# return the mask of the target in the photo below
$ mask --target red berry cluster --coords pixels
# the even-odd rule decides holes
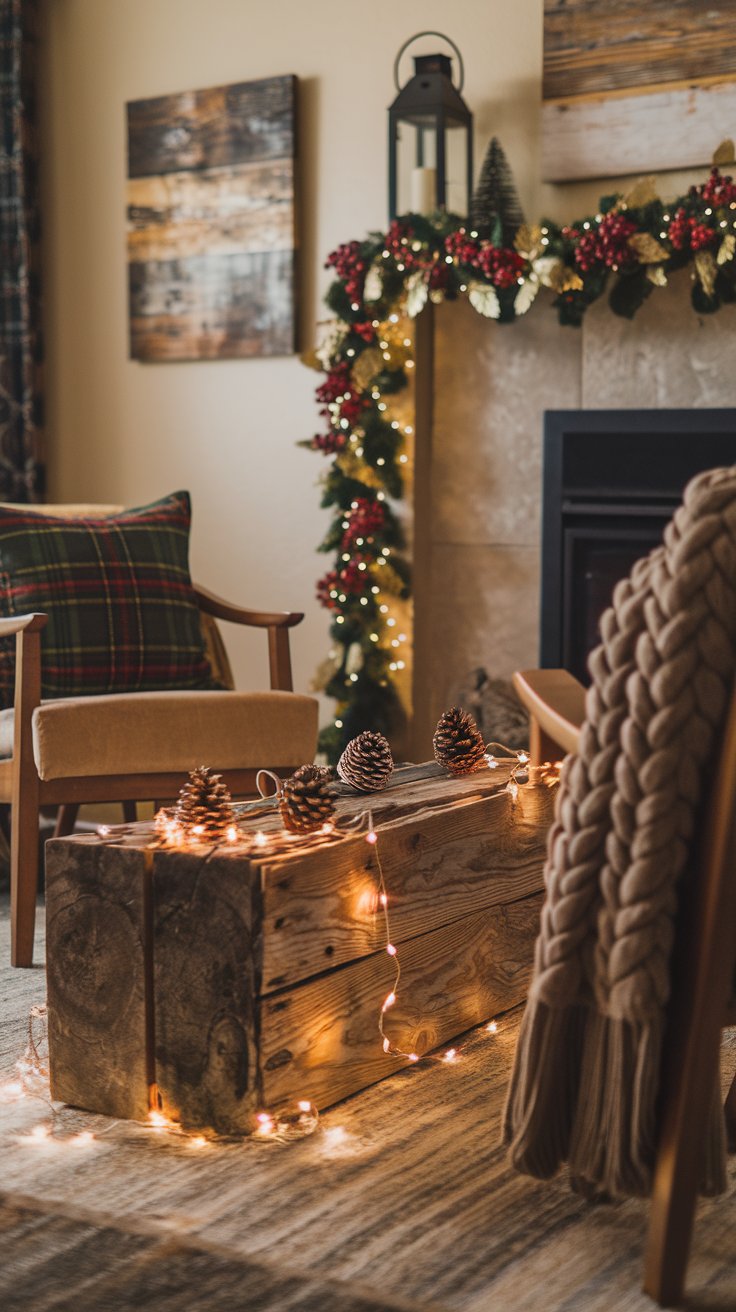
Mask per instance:
[[[514,285],[525,266],[525,262],[517,252],[509,248],[496,247],[484,243],[480,253],[479,266],[487,278],[498,288],[505,288]]]
[[[325,268],[334,268],[339,278],[344,281],[346,293],[352,302],[361,302],[366,270],[366,263],[362,256],[361,244],[355,240],[348,243],[343,243],[326,258]]]
[[[379,501],[362,497],[357,499],[356,508],[349,513],[349,526],[344,532],[342,540],[342,549],[347,550],[358,537],[368,538],[383,529],[385,522],[385,508]]]
[[[525,262],[517,252],[509,248],[497,247],[486,241],[481,241],[468,237],[467,233],[459,231],[445,238],[445,251],[467,267],[480,271],[495,287],[508,287],[514,284],[525,266]]]
[[[317,584],[316,593],[317,599],[322,606],[331,610],[339,609],[345,603],[340,603],[339,596],[334,597],[330,596],[331,590],[339,594],[357,596],[363,594],[370,583],[368,569],[361,570],[358,565],[371,563],[362,555],[358,555],[338,571],[334,570],[328,572]]]
[[[343,361],[333,366],[324,381],[316,390],[316,398],[321,404],[321,414],[333,421],[337,419],[345,419],[352,425],[369,402],[367,398],[356,389],[350,377],[350,365]],[[329,407],[337,402],[340,405],[336,416]]]
[[[421,252],[413,252],[410,245],[414,239],[414,231],[409,225],[398,220],[393,220],[386,235],[384,248],[399,262],[408,270],[415,268],[421,263]]]
[[[636,224],[621,213],[614,212],[606,215],[597,226],[583,232],[575,252],[575,261],[581,271],[586,272],[598,265],[620,268],[636,263],[637,257],[628,244],[628,238],[637,231]]]
[[[721,175],[717,167],[713,167],[709,177],[703,187],[692,189],[695,194],[699,194],[706,203],[714,208],[729,206],[736,201],[736,185],[730,175]]]
[[[351,325],[352,330],[366,342],[369,343],[375,339],[375,329],[370,321],[362,322]]]
[[[718,239],[718,234],[707,224],[687,214],[684,208],[679,207],[668,226],[668,237],[675,250],[683,250],[689,247],[695,251],[712,246]]]
[[[320,451],[325,454],[330,455],[335,454],[344,449],[347,440],[345,432],[337,432],[331,430],[326,435],[316,434],[312,439],[310,444],[311,449]]]
[[[447,254],[457,259],[458,262],[473,267],[477,267],[480,250],[480,244],[477,239],[469,237],[466,230],[462,229],[448,235],[445,239],[445,250]]]

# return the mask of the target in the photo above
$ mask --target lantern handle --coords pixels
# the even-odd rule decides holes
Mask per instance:
[[[452,48],[458,59],[460,74],[460,82],[457,88],[458,93],[462,93],[464,82],[464,63],[459,49],[452,39],[440,32],[431,30],[426,30],[413,35],[402,45],[396,57],[394,65],[394,79],[396,90],[400,91],[401,87],[398,77],[400,60],[407,49],[414,41],[426,36],[436,36],[448,43]]]

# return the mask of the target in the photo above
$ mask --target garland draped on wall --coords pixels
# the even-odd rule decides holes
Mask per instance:
[[[498,218],[488,238],[456,216],[440,213],[430,217],[410,214],[392,222],[387,232],[343,244],[326,259],[336,275],[324,299],[335,318],[311,362],[326,374],[316,393],[325,427],[303,444],[330,458],[321,501],[334,515],[320,550],[334,555],[334,565],[317,584],[317,600],[330,611],[332,648],[314,683],[338,702],[334,721],[321,733],[321,749],[333,760],[353,736],[369,728],[390,736],[400,727],[407,702],[411,643],[410,570],[399,513],[406,473],[411,471],[413,435],[410,380],[414,363],[411,321],[426,304],[466,296],[477,312],[500,323],[511,323],[530,309],[541,287],[550,287],[561,324],[579,326],[588,307],[609,289],[608,302],[614,313],[631,318],[655,288],[666,285],[669,273],[689,265],[692,270],[692,306],[698,314],[712,313],[736,298],[736,184],[714,167],[706,180],[667,206],[656,194],[653,179],[642,179],[628,194],[603,197],[597,213],[561,227],[550,221],[518,227],[512,245],[504,245]]]
[[[36,71],[38,28],[38,0],[0,0],[0,499],[23,502],[40,500],[43,492],[43,467],[41,453],[42,397],[41,388],[41,316],[40,311],[38,146],[36,132]]]

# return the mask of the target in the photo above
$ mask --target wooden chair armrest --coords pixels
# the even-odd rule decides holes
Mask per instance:
[[[0,637],[8,637],[21,632],[39,632],[45,627],[48,617],[42,613],[31,613],[25,615],[0,618]]]
[[[199,585],[193,584],[195,595],[201,610],[215,618],[253,627],[267,628],[268,633],[270,680],[272,690],[293,691],[289,636],[288,629],[302,622],[304,613],[292,612],[281,612],[271,613],[254,611],[237,606],[217,596]]]
[[[556,748],[565,753],[577,751],[579,731],[585,716],[585,690],[582,684],[566,671],[545,669],[516,672],[513,677],[514,686],[522,704],[528,709],[532,722],[531,756],[533,760],[549,759]]]
[[[288,628],[300,624],[305,614],[297,612],[279,612],[271,613],[255,611],[237,606],[195,583],[193,586],[196,598],[200,609],[216,618],[248,626],[270,628]]]

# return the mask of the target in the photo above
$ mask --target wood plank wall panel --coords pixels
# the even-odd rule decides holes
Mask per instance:
[[[708,5],[692,0],[578,0],[544,0],[544,59],[543,96],[545,100],[591,93],[713,77],[732,78],[734,74],[734,28],[736,21],[736,5],[732,0]]]
[[[295,79],[290,76],[132,102],[128,106],[128,255],[131,358],[142,360],[188,360],[289,354],[294,350],[295,182]]]
[[[736,69],[733,53],[736,42],[736,0],[706,5],[696,0],[651,0],[644,6],[629,0],[545,0],[542,135],[543,180],[557,182],[706,165],[723,138],[736,135]]]

